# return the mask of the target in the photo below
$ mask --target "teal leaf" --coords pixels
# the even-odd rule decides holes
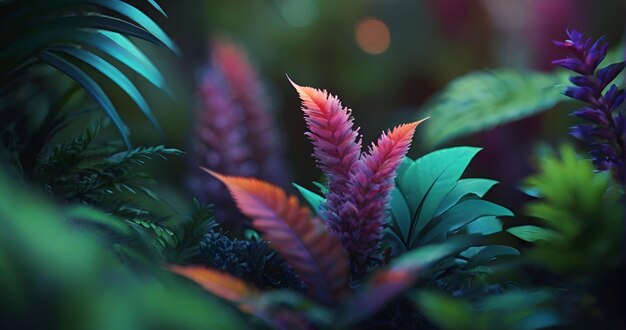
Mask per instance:
[[[74,80],[85,89],[85,90],[94,100],[107,114],[120,133],[127,147],[130,148],[129,132],[115,108],[110,100],[99,85],[89,76],[73,64],[59,56],[53,53],[46,51],[39,53],[38,56],[41,60],[50,65]]]
[[[103,7],[108,8],[121,14],[136,22],[138,24],[152,34],[161,42],[178,55],[181,54],[180,50],[164,31],[151,19],[140,10],[130,4],[117,0],[90,0],[90,2],[97,4]]]
[[[163,131],[144,98],[135,86],[121,71],[111,64],[100,57],[92,53],[76,47],[66,46],[58,46],[51,48],[53,49],[70,55],[90,65],[113,81],[128,94],[129,97],[135,102],[157,131],[162,136],[164,135]]]
[[[530,225],[525,225],[521,226],[514,227],[507,229],[507,233],[508,232],[517,237],[525,241],[534,243],[538,241],[550,241],[562,238],[562,235],[552,230],[536,226]]]
[[[474,267],[483,265],[494,259],[506,256],[515,256],[520,255],[520,252],[516,249],[512,247],[503,245],[491,245],[485,247],[471,258],[466,267],[469,269]]]
[[[409,233],[411,221],[412,219],[410,211],[405,199],[400,190],[396,187],[391,191],[391,196],[390,207],[393,221],[392,226],[396,230],[396,234],[402,238],[402,242],[407,245],[409,241]]]
[[[318,215],[320,215],[321,210],[321,206],[325,203],[325,198],[299,185],[295,183],[292,183],[293,186],[297,188],[300,193],[310,205],[313,211]]]
[[[464,197],[471,194],[475,195],[481,198],[498,182],[494,180],[477,178],[471,178],[469,179],[463,179],[459,180],[453,190],[449,192],[439,206],[434,215],[437,216],[441,214],[460,201]]]
[[[434,239],[444,237],[450,232],[460,228],[482,217],[489,216],[513,216],[512,212],[506,208],[496,204],[483,200],[467,200],[459,203],[437,218],[430,222],[428,227],[424,228],[424,235],[419,240],[425,243],[431,242]]]
[[[416,234],[420,232],[428,223],[432,219],[435,212],[445,197],[454,187],[471,160],[480,150],[480,148],[468,147],[456,147],[452,148],[439,150],[426,155],[416,160],[406,171],[399,181],[400,188],[404,192],[406,199],[413,214],[412,230],[410,230],[410,235],[413,241]]]
[[[498,218],[494,216],[485,216],[487,217],[482,217],[468,224],[466,227],[469,234],[476,234],[487,235],[499,232],[503,230],[502,222]]]
[[[168,16],[159,4],[154,0],[148,0],[149,3],[164,16],[167,17],[169,17]]]

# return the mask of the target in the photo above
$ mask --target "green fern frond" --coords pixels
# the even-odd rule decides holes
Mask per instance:
[[[591,161],[579,157],[571,146],[563,146],[557,155],[544,156],[540,162],[540,171],[526,180],[527,188],[533,189],[540,198],[529,203],[526,210],[528,215],[538,219],[542,227],[529,225],[511,228],[507,231],[522,239],[536,244],[529,252],[529,257],[555,271],[595,272],[615,266],[621,259],[620,252],[623,246],[624,218],[623,194],[608,173],[594,173],[594,167]]]

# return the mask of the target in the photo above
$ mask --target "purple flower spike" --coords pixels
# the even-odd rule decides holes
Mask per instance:
[[[567,58],[553,61],[552,63],[580,74],[569,78],[573,85],[567,88],[563,93],[567,96],[585,102],[588,106],[573,112],[574,115],[590,122],[592,124],[577,125],[571,128],[570,135],[587,143],[590,148],[589,154],[593,157],[594,163],[598,171],[611,171],[616,179],[626,185],[626,117],[619,107],[624,101],[625,97],[624,90],[611,83],[624,69],[626,63],[622,62],[611,64],[601,69],[597,68],[607,55],[608,44],[603,43],[604,36],[594,42],[576,30],[567,30],[569,39],[562,42],[556,40],[553,44],[570,51]]]

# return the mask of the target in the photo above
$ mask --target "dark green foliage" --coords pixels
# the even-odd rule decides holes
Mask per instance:
[[[572,147],[562,147],[559,156],[553,155],[542,158],[540,162],[540,171],[526,180],[527,189],[531,190],[541,198],[528,204],[527,214],[538,219],[544,227],[530,225],[510,228],[508,231],[524,240],[535,243],[535,247],[529,253],[529,258],[557,272],[574,272],[578,274],[590,274],[613,268],[623,260],[624,216],[623,196],[619,187],[613,184],[610,176],[605,173],[594,173],[592,163],[577,156]]]
[[[101,84],[91,70],[86,70],[85,65],[90,66],[111,80],[133,100],[155,128],[162,134],[159,124],[146,101],[129,77],[119,69],[119,63],[139,74],[158,88],[167,90],[164,79],[156,67],[128,37],[132,37],[165,46],[176,52],[180,52],[173,42],[151,18],[136,7],[140,1],[102,0],[91,0],[87,1],[67,0],[46,1],[42,0],[24,0],[0,2],[0,50],[0,97],[9,97],[13,84],[23,84],[33,68],[44,62],[72,79],[102,108],[121,134],[125,145],[130,148],[129,131]],[[155,11],[165,14],[155,1],[150,1]]]
[[[100,129],[100,122],[95,122],[92,127],[88,129],[81,135],[55,147],[48,155],[40,156],[33,174],[33,179],[44,185],[49,192],[61,200],[68,203],[76,202],[92,204],[121,215],[142,214],[141,210],[129,208],[122,202],[123,198],[115,198],[116,194],[132,194],[143,193],[156,199],[156,195],[148,187],[154,183],[153,177],[139,169],[145,162],[158,158],[167,160],[167,156],[181,155],[181,151],[161,146],[143,147],[128,150],[118,141],[110,141],[102,142],[97,139]]]
[[[441,328],[450,330],[461,329],[481,330],[496,329],[528,330],[545,328],[560,325],[564,322],[555,311],[554,300],[554,293],[544,290],[532,291],[512,291],[500,294],[490,295],[473,304],[465,300],[451,297],[431,291],[424,290],[413,295],[413,299],[422,312],[433,322]]]
[[[185,283],[160,270],[158,262],[150,259],[140,268],[145,271],[140,275],[121,263],[101,236],[76,225],[76,221],[101,223],[121,234],[126,234],[129,230],[107,216],[84,208],[75,209],[60,208],[47,199],[19,187],[1,171],[0,176],[0,219],[2,226],[0,233],[0,290],[4,304],[0,312],[0,327],[4,329],[25,329],[29,328],[68,329],[103,328],[109,329],[140,328],[200,329],[215,328],[226,329],[247,328],[234,311],[213,298],[193,290]]]
[[[297,275],[281,257],[262,240],[242,240],[231,238],[219,231],[212,231],[205,235],[199,244],[203,263],[211,267],[225,271],[237,277],[245,279],[262,289],[277,288],[291,289],[303,292],[306,288]]]

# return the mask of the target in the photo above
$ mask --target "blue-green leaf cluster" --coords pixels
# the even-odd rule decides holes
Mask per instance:
[[[502,224],[499,217],[510,217],[514,214],[506,208],[481,198],[498,182],[492,180],[475,178],[461,179],[463,172],[480,149],[472,147],[456,147],[432,152],[414,161],[406,157],[399,169],[390,205],[390,213],[389,226],[386,231],[387,242],[396,255],[425,245],[457,240],[463,245],[460,254],[442,261],[434,270],[438,275],[453,269],[457,274],[478,275],[491,272],[489,265],[502,258],[519,255],[518,249],[506,245],[493,243],[487,238],[502,232]]]

